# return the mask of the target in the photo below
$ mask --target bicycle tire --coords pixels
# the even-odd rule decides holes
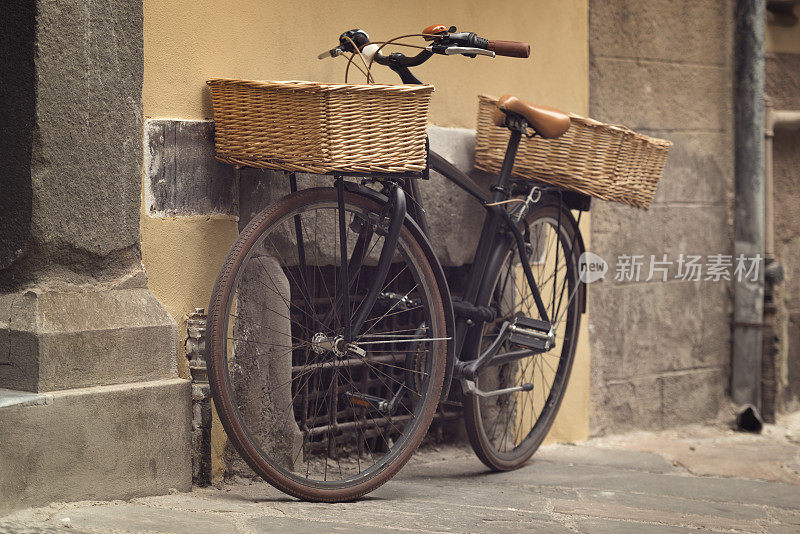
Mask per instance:
[[[230,442],[253,471],[281,491],[304,500],[327,502],[337,502],[355,499],[377,488],[394,476],[410,458],[424,437],[434,416],[441,392],[446,360],[446,343],[442,341],[428,341],[431,348],[427,356],[430,363],[424,391],[418,392],[413,414],[397,441],[386,445],[385,462],[372,465],[379,467],[361,474],[335,482],[306,479],[284,467],[264,450],[246,420],[242,407],[237,405],[236,392],[229,367],[230,351],[227,342],[228,332],[234,327],[230,312],[245,264],[257,247],[263,248],[266,234],[272,228],[291,220],[299,213],[306,213],[316,206],[330,206],[336,204],[337,192],[334,188],[313,188],[290,194],[256,215],[241,233],[231,248],[219,274],[212,294],[207,323],[207,355],[209,380],[216,409]],[[435,276],[422,248],[407,228],[403,227],[398,248],[415,271],[412,275],[419,278],[421,300],[427,302],[426,312],[431,323],[429,330],[436,338],[445,335],[445,315]],[[356,212],[379,214],[383,206],[367,197],[344,191],[345,206]],[[338,378],[331,378],[331,389],[336,381],[338,391]],[[326,451],[325,463],[326,475],[329,459]],[[334,435],[333,443],[335,448],[338,440]],[[290,409],[297,419],[295,407]],[[293,403],[300,390],[291,398]],[[333,395],[328,395],[331,404]],[[306,443],[304,438],[301,452]]]
[[[568,209],[557,203],[538,207],[527,216],[528,225],[535,228],[537,224],[552,226],[561,225],[560,250],[564,251],[565,279],[562,289],[568,285],[572,297],[562,313],[567,321],[563,334],[556,337],[561,349],[557,366],[553,372],[553,380],[546,398],[542,398],[540,412],[536,415],[536,389],[541,390],[546,380],[544,363],[540,363],[542,377],[536,386],[536,358],[546,359],[548,353],[531,356],[514,363],[517,383],[494,384],[497,388],[518,385],[523,380],[534,383],[534,390],[485,399],[473,394],[465,394],[464,405],[465,426],[470,443],[477,456],[486,466],[495,471],[507,471],[517,469],[526,463],[539,447],[552,426],[566,391],[575,356],[585,286],[579,279],[578,260],[582,252],[576,244],[580,242],[577,224]],[[491,334],[506,317],[497,301],[504,298],[498,288],[504,270],[508,268],[516,254],[516,247],[511,243],[506,254],[506,258],[488,278],[491,298],[478,304],[493,306],[500,311],[498,319],[493,323],[484,323],[481,346],[488,346],[496,337]],[[481,376],[498,381],[504,380],[503,366],[486,368],[478,377],[477,384],[481,388]],[[513,431],[513,447],[508,450],[499,450],[509,441],[507,428],[512,416],[518,428]],[[497,403],[501,412],[492,427],[488,429],[492,403]],[[506,413],[506,429],[498,434],[497,428],[504,409]],[[533,269],[538,284],[545,285],[548,279]],[[559,259],[557,255],[553,280],[557,282]],[[535,421],[527,432],[527,423],[532,417]],[[533,380],[530,380],[529,369],[533,361]],[[542,294],[543,302],[548,303],[548,295]],[[546,244],[545,249],[552,250],[552,244]],[[525,288],[527,283],[519,272]],[[553,309],[548,309],[548,314],[553,316]],[[512,408],[508,398],[514,399]],[[538,319],[538,312],[532,316]],[[541,263],[548,264],[547,258]],[[536,250],[538,245],[530,248]]]

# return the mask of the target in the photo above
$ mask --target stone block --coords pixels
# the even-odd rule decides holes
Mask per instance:
[[[694,423],[710,422],[716,419],[723,405],[728,387],[728,370],[724,368],[700,370],[658,378],[662,388],[663,407],[661,427],[669,427]]]
[[[701,367],[726,365],[730,355],[730,301],[727,284],[681,282],[636,284],[626,287],[606,287],[596,284],[591,287],[592,308],[603,312],[591,314],[592,330],[593,366],[603,380],[625,380],[652,374]]]
[[[588,294],[590,312],[586,317],[589,322],[589,331],[591,351],[591,363],[593,383],[602,384],[611,379],[619,379],[629,375],[621,364],[622,358],[626,350],[625,343],[625,328],[621,328],[619,317],[621,317],[626,305],[627,289],[610,284],[601,282],[592,284],[589,289]]]
[[[0,244],[0,266],[9,267],[0,271],[0,285],[15,290],[45,272],[61,282],[81,283],[112,280],[139,266],[139,217],[141,182],[141,92],[143,73],[143,26],[142,5],[119,0],[100,3],[81,1],[64,3],[40,1],[4,3],[0,16],[4,67],[9,65],[8,83],[1,83],[15,127],[8,132],[3,122],[4,137],[19,137],[0,145],[0,161],[9,161],[10,179],[2,197],[19,204],[7,214],[9,225],[2,224]],[[14,73],[26,71],[19,79]]]
[[[35,41],[36,37],[35,14],[35,4],[29,0],[9,0],[0,4],[0,108],[4,110],[0,117],[0,131],[4,133],[0,138],[0,174],[3,178],[3,193],[0,197],[0,239],[0,270],[7,268],[28,249],[30,242],[32,207],[32,191],[30,177],[31,156],[33,148],[33,125],[35,120],[36,104]]]
[[[784,405],[787,409],[791,409],[795,410],[800,409],[800,313],[792,313],[789,317],[786,333],[787,337],[786,343],[787,347],[786,362],[787,367],[786,372],[786,381],[787,389],[783,392],[784,400]]]
[[[592,0],[589,4],[589,30],[591,54],[596,57],[604,56],[655,59],[673,61],[722,65],[728,62],[732,36],[733,3],[727,0],[649,0],[645,2],[638,0],[623,0],[610,2],[603,0]]]
[[[640,280],[645,280],[650,276],[651,256],[655,256],[655,261],[663,261],[664,253],[673,264],[668,266],[667,280],[676,276],[678,267],[677,263],[680,255],[702,255],[701,263],[706,264],[708,255],[723,254],[732,254],[732,230],[729,224],[729,212],[725,205],[697,207],[685,206],[653,206],[646,212],[615,203],[595,202],[593,206],[591,244],[592,251],[604,258],[610,265],[603,283],[632,283],[626,281],[616,282],[616,264],[620,255],[643,255]],[[663,279],[663,273],[654,269],[653,279]],[[701,277],[707,276],[705,267]]]
[[[765,58],[765,94],[768,95],[775,109],[795,110],[800,109],[800,54],[782,53],[766,53]]]
[[[777,129],[773,142],[773,175],[774,193],[773,197],[775,238],[777,246],[800,237],[800,205],[797,201],[800,196],[800,181],[798,177],[797,164],[800,159],[800,131],[796,131]],[[792,298],[796,303],[800,297],[800,293],[796,293]]]
[[[727,366],[730,360],[731,342],[732,301],[733,289],[731,284],[711,283],[706,283],[699,286],[700,305],[698,315],[695,319],[701,323],[702,334],[700,346],[696,349],[693,355],[693,363],[698,366]]]
[[[650,128],[658,128],[664,130],[710,130],[719,131],[729,128],[732,110],[730,71],[722,67],[684,64],[657,63],[637,60],[593,57],[590,62],[590,114],[598,120],[627,126],[635,130]]]
[[[662,384],[657,377],[648,377],[629,381],[617,381],[606,384],[592,383],[590,410],[590,426],[592,435],[614,434],[643,429],[656,429],[664,427],[661,420],[662,406]]]
[[[731,205],[733,198],[733,140],[731,135],[727,133],[701,132],[664,132],[657,130],[644,130],[640,132],[655,137],[671,140],[674,143],[670,150],[665,167],[654,198],[654,205],[678,202],[687,203],[704,203],[718,205]]]
[[[175,377],[178,334],[175,322],[150,291],[144,288],[101,291],[50,291],[34,288],[15,293],[0,295],[0,353],[6,355],[6,361],[0,360],[0,387],[29,391],[47,391]]]
[[[16,509],[41,505],[54,501],[128,499],[139,496],[168,493],[172,489],[188,492],[191,488],[191,457],[189,445],[190,383],[179,378],[51,392],[43,402],[0,405],[0,492],[0,515]]]
[[[214,156],[214,121],[198,121],[163,119],[145,120],[144,133],[145,155],[145,202],[150,216],[237,214],[238,188],[234,167],[216,160]]]
[[[700,311],[700,295],[697,284],[684,282],[636,284],[627,288],[626,303],[619,316],[625,342],[621,365],[623,376],[634,377],[695,367],[695,353],[701,344],[703,333],[701,323],[696,320]],[[608,333],[613,336],[619,332]]]
[[[782,266],[784,274],[784,279],[781,289],[785,307],[792,312],[800,311],[800,272],[794,266],[798,265],[800,261],[800,235],[782,242],[778,241],[776,248],[777,259]]]
[[[234,389],[241,416],[251,434],[269,456],[289,470],[303,462],[301,451],[303,436],[295,420],[292,392],[293,339],[292,334],[289,281],[280,265],[273,257],[263,255],[246,264],[238,290],[233,332],[238,334],[232,341],[233,351],[228,363],[230,380]],[[229,442],[226,453],[226,462],[231,473],[250,477],[252,473]],[[265,309],[273,312],[265,315]]]
[[[457,186],[436,172],[432,172],[429,181],[420,180],[420,190],[431,231],[431,241],[441,263],[448,266],[457,266],[472,262],[473,257],[481,231],[485,212],[477,201]],[[471,130],[430,126],[428,130],[431,149],[449,161],[472,178],[487,191],[497,178],[474,168],[475,131]]]
[[[35,237],[39,242],[77,249],[90,254],[105,255],[124,248],[138,246],[141,162],[141,88],[143,73],[143,23],[140,5],[122,0],[104,2],[37,2],[36,65],[37,88],[36,141],[32,158],[31,176],[35,208],[32,225]]]

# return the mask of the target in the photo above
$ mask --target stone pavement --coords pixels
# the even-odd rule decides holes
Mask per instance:
[[[716,531],[721,532],[800,532],[800,412],[776,425],[767,425],[762,435],[736,433],[723,428],[689,427],[677,432],[642,433],[596,439],[581,444],[544,446],[526,467],[513,473],[489,474],[468,449],[451,447],[421,451],[397,477],[361,501],[342,504],[319,504],[298,502],[263,483],[200,489],[191,492],[123,501],[61,504],[19,512],[0,519],[0,533],[80,533],[131,532],[191,534],[337,532],[474,532],[511,533],[530,531],[603,533]]]

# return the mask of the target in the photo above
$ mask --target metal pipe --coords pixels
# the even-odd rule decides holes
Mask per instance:
[[[777,129],[782,128],[788,129],[792,128],[795,129],[800,128],[800,111],[786,110],[778,110],[773,112],[773,128]]]
[[[773,174],[773,156],[772,151],[774,132],[773,128],[775,117],[775,112],[769,99],[765,97],[764,164],[764,185],[765,235],[765,258],[774,258],[774,197]]]
[[[738,0],[736,20],[736,94],[735,137],[736,141],[735,162],[735,201],[734,256],[764,257],[764,101],[764,34],[765,0]],[[734,303],[731,390],[732,399],[740,408],[740,414],[755,412],[758,418],[761,396],[762,332],[764,285],[764,269],[760,268],[755,279],[734,280]]]
[[[779,351],[779,342],[776,332],[776,315],[781,307],[776,303],[775,286],[783,281],[783,270],[776,256],[774,222],[774,137],[778,131],[800,129],[800,111],[780,111],[774,110],[769,99],[765,97],[765,137],[764,141],[765,197],[765,253],[766,259],[765,274],[763,332],[763,356],[766,364],[762,369],[762,384],[765,389],[762,395],[761,415],[765,421],[774,423],[778,397],[780,398],[777,376],[782,373],[778,368],[786,362],[776,362],[776,356]],[[747,419],[740,417],[740,422]]]
[[[765,256],[773,259],[775,254],[774,235],[774,188],[773,155],[773,141],[776,129],[781,130],[789,130],[800,129],[800,111],[786,110],[775,110],[768,98],[765,98],[764,164],[765,182]]]

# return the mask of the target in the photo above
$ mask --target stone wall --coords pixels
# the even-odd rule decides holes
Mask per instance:
[[[123,0],[58,2],[38,1],[0,3],[0,103],[9,113],[0,122],[0,175],[3,181],[0,214],[0,515],[17,508],[68,500],[128,498],[191,488],[189,446],[189,383],[176,377],[177,325],[148,288],[139,246],[143,59],[142,4]]]
[[[658,277],[649,282],[617,282],[614,275],[618,255],[644,255],[643,279],[647,279],[650,256],[676,261],[680,255],[732,254],[732,195],[733,171],[732,100],[732,37],[734,5],[716,0],[593,0],[589,1],[590,115],[601,121],[624,124],[640,132],[674,141],[654,202],[648,212],[600,201],[593,203],[591,249],[609,262],[609,273],[604,280],[589,287],[590,327],[592,359],[591,430],[594,435],[636,429],[669,427],[685,423],[710,421],[718,416],[729,384],[731,294],[728,282],[675,280],[674,264],[666,283]]]

